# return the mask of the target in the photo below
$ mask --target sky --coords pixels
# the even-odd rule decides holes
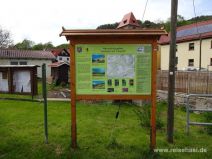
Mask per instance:
[[[63,26],[67,29],[96,29],[100,25],[109,23],[120,22],[125,14],[126,14],[132,11],[137,19],[142,19],[144,9],[146,0],[58,0],[0,0],[1,7],[0,12],[0,26],[5,29],[11,32],[14,43],[20,42],[24,39],[28,39],[33,41],[36,43],[45,43],[51,41],[55,46],[63,43],[67,43],[65,37],[59,37]],[[145,14],[144,20],[159,21],[165,21],[170,17],[171,5],[171,0],[149,0]],[[192,0],[178,0],[178,13],[188,19],[194,17]],[[212,0],[195,0],[195,3],[197,16],[204,15],[212,15]]]

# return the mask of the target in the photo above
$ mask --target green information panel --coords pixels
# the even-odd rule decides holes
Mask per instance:
[[[152,48],[151,44],[82,44],[80,45],[76,45],[75,55],[76,65],[76,93],[79,95],[86,94],[93,95],[97,94],[108,95],[124,95],[151,95],[151,78],[152,56]]]

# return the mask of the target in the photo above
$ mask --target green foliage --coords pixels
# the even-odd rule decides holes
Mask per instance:
[[[69,48],[69,44],[61,44],[57,46],[55,47],[57,48],[68,49]]]
[[[149,20],[145,20],[144,22],[141,22],[141,20],[137,20],[139,24],[140,24],[142,28],[155,28],[153,29],[164,27],[167,32],[170,32],[170,18],[169,18],[165,21],[163,21],[153,22]],[[177,15],[177,27],[182,26],[190,24],[197,22],[195,21],[199,22],[207,20],[211,20],[212,18],[212,16],[208,15],[210,16],[199,16],[195,18],[190,18],[192,19],[187,20],[181,15]],[[116,29],[116,27],[117,27],[119,23],[116,22],[116,23],[100,25],[100,26],[96,28],[99,29]]]
[[[43,50],[43,44],[41,43],[34,45],[32,49],[35,50]]]
[[[150,128],[151,114],[151,106],[149,105],[145,105],[141,107],[136,109],[135,112],[140,122],[140,124],[141,126],[146,128]],[[156,112],[156,129],[162,129],[164,127],[164,123],[161,118],[162,118],[161,115],[161,110],[158,108]]]
[[[212,112],[205,112],[204,115],[203,115],[205,120],[204,121],[204,122],[211,123],[212,123]],[[205,126],[205,128],[206,132],[210,135],[212,135],[212,126]]]
[[[53,42],[48,42],[43,44],[43,43],[34,44],[36,43],[32,41],[27,39],[24,39],[22,42],[18,43],[14,46],[15,49],[26,50],[48,50],[54,48],[55,48],[53,44],[51,43]]]
[[[31,50],[34,44],[34,42],[30,40],[26,39],[25,38],[22,42],[18,43],[14,46],[16,49],[25,50]]]
[[[110,24],[106,24],[98,26],[97,29],[116,29],[119,24],[120,23],[115,22],[117,23]]]

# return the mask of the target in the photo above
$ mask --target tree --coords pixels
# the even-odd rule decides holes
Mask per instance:
[[[31,50],[34,45],[34,42],[27,39],[24,39],[21,43],[17,43],[15,46],[16,49],[25,50]]]
[[[10,32],[6,30],[3,30],[0,26],[0,48],[4,48],[2,49],[10,47],[13,43],[13,41],[12,41]]]
[[[32,48],[32,50],[48,50],[54,48],[54,44],[53,46],[52,42],[48,42],[43,44],[41,43],[35,44]]]
[[[57,46],[55,47],[57,48],[68,49],[69,48],[69,44],[61,44]]]
[[[32,50],[43,50],[44,48],[43,44],[41,43],[39,43],[35,45],[32,47]]]
[[[46,50],[54,48],[54,44],[53,46],[52,42],[46,42],[48,43],[44,43],[43,46],[44,46],[43,50]]]
[[[97,29],[116,29],[119,24],[120,23],[115,22],[117,23],[110,24],[106,24],[98,26]]]

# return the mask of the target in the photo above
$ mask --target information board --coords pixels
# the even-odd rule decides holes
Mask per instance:
[[[75,46],[76,75],[76,94],[80,95],[84,94],[93,95],[97,94],[110,95],[117,95],[121,94],[132,95],[151,95],[151,82],[152,52],[152,48],[151,44],[79,44]]]

